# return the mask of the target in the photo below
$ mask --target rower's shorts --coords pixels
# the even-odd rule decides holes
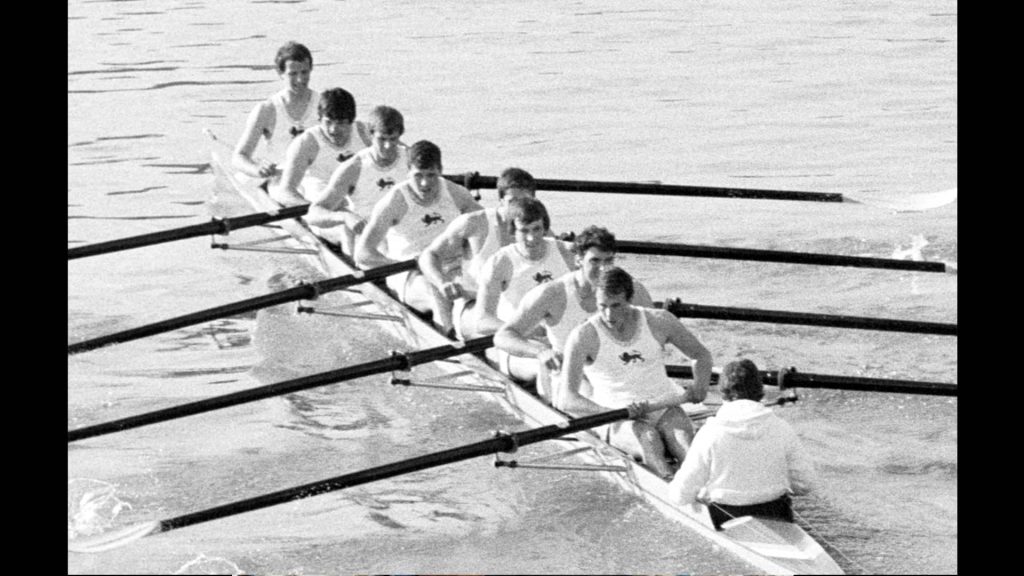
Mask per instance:
[[[791,523],[795,522],[791,502],[790,494],[785,494],[778,499],[763,503],[748,505],[731,505],[712,503],[708,505],[709,514],[716,530],[722,530],[721,526],[730,520],[744,516],[755,516],[781,520]]]

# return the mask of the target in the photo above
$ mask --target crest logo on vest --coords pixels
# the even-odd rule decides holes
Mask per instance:
[[[433,224],[438,223],[442,223],[446,220],[437,212],[432,212],[434,213],[424,215],[421,220],[427,228]]]
[[[538,272],[532,277],[538,285],[553,280],[553,276],[552,273],[548,271]]]
[[[381,177],[376,183],[380,191],[385,191],[392,187],[396,183],[393,179],[389,177]]]
[[[623,364],[626,365],[636,363],[645,362],[645,360],[640,352],[634,350],[630,352],[623,352],[619,357]]]

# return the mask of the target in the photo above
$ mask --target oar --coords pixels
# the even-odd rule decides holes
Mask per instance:
[[[162,231],[75,247],[68,248],[68,260],[147,246],[161,243],[211,234],[227,234],[232,230],[247,228],[281,220],[296,218],[305,214],[309,208],[308,204],[284,208],[274,212],[264,212],[229,218],[213,218],[210,222]]]
[[[338,277],[311,283],[304,283],[289,289],[216,307],[127,330],[74,343],[68,345],[68,354],[87,351],[111,344],[129,341],[217,319],[297,300],[314,299],[321,294],[384,278],[391,275],[414,269],[417,265],[416,260],[408,260]]]
[[[886,331],[957,336],[957,324],[866,317],[834,315],[713,306],[708,306],[681,302],[677,299],[671,299],[661,305],[678,318],[695,318],[788,324]]]
[[[767,385],[779,386],[784,389],[796,387],[860,391],[946,396],[958,396],[958,385],[954,383],[875,378],[824,374],[802,373],[791,369],[779,371],[760,371],[762,382]],[[693,379],[692,367],[680,365],[668,365],[665,372],[672,378]],[[719,374],[712,373],[712,384],[718,384]]]
[[[492,345],[493,336],[487,336],[466,341],[403,354],[394,354],[390,357],[317,374],[310,375],[159,410],[68,431],[68,443],[80,440],[238,405],[336,383],[391,371],[407,369],[413,366],[464,354],[481,352]]]
[[[537,190],[550,191],[611,193],[620,194],[704,197],[783,200],[827,202],[844,202],[843,195],[836,193],[806,192],[706,186],[670,185],[655,183],[615,182],[551,179],[536,179]],[[462,184],[470,189],[493,189],[497,187],[497,176],[483,176],[475,172],[468,172],[464,174],[444,175],[447,179]]]
[[[648,255],[675,256],[803,264],[903,270],[927,272],[955,272],[944,263],[936,262],[918,261],[799,252],[680,244],[619,240],[616,244],[617,251],[621,253]]]
[[[314,496],[355,486],[500,452],[514,452],[518,447],[537,443],[629,418],[628,409],[620,409],[571,420],[564,423],[509,433],[497,433],[494,438],[379,466],[254,497],[163,520],[145,522],[107,534],[69,541],[67,550],[80,553],[95,553],[119,547],[146,536]]]
[[[647,195],[757,199],[807,201],[862,204],[899,212],[914,212],[934,209],[957,201],[957,188],[909,195],[884,200],[871,198],[845,196],[838,193],[832,193],[686,185],[667,185],[656,182],[611,182],[578,180],[536,179],[538,189],[550,191],[584,192]],[[444,175],[446,179],[462,184],[470,190],[496,188],[498,178],[493,176],[482,176],[476,172],[467,172],[463,174]]]

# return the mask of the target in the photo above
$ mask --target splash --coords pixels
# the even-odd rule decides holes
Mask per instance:
[[[189,575],[204,574],[230,574],[234,576],[246,573],[242,569],[232,562],[226,559],[218,557],[209,557],[201,553],[198,557],[188,562],[172,574],[178,575],[185,574]]]
[[[915,261],[921,261],[925,260],[920,250],[929,244],[924,235],[916,235],[912,238],[910,247],[904,249],[898,244],[891,257],[898,260],[907,259]]]
[[[131,505],[121,500],[115,495],[116,489],[114,485],[97,480],[80,478],[68,480],[68,539],[71,540],[81,536],[95,535],[103,532],[111,526],[118,515],[125,509],[131,509]]]

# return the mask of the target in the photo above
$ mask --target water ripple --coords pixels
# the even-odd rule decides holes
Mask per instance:
[[[141,68],[136,67],[132,68],[119,68],[103,69],[87,70],[69,71],[68,76],[90,75],[101,74],[135,72],[169,72],[178,70],[178,67],[169,67]]]
[[[150,191],[168,188],[167,186],[153,186],[135,190],[129,190],[109,192],[105,194],[109,196],[132,194],[136,194],[145,193]]]
[[[187,170],[168,172],[166,173],[179,174],[204,174],[210,170],[210,163],[202,163],[200,164],[142,164],[142,166],[164,168],[183,168]]]
[[[77,219],[104,220],[153,220],[176,219],[184,219],[193,218],[196,216],[189,214],[191,215],[161,215],[139,216],[100,216],[78,215],[69,215],[68,220]]]

